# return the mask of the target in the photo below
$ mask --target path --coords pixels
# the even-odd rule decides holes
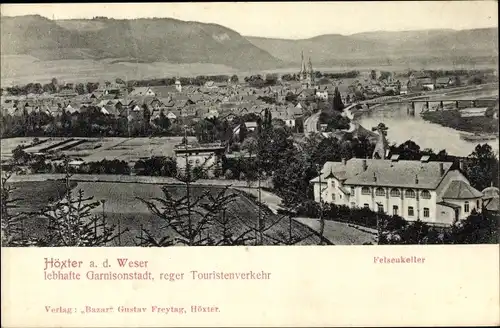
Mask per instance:
[[[177,179],[169,177],[147,176],[114,175],[106,174],[75,174],[71,176],[70,180],[80,182],[103,182],[126,183],[160,184],[184,184]],[[228,186],[244,188],[258,188],[257,181],[249,183],[247,181],[233,180],[200,179],[190,184],[194,185],[221,186]],[[44,181],[65,179],[65,174],[30,174],[26,175],[12,175],[9,180],[10,183],[29,181]],[[270,185],[267,181],[261,181],[261,187],[269,189]]]

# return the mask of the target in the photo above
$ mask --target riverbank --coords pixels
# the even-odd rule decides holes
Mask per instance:
[[[484,116],[480,117],[461,117],[461,116],[458,110],[447,110],[443,111],[430,111],[421,114],[421,117],[426,121],[454,129],[459,131],[475,133],[484,133],[493,135],[498,133],[498,118],[488,117]]]

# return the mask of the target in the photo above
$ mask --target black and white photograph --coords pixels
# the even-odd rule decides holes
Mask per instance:
[[[266,9],[273,3],[115,3],[1,4],[1,233],[2,247],[114,247],[368,245],[499,244],[499,137],[498,22],[496,1],[456,1],[440,11],[441,2],[373,2],[368,3],[348,2],[282,2],[282,13]]]

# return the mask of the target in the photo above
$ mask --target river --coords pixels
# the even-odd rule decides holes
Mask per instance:
[[[399,144],[411,139],[423,149],[430,148],[437,152],[445,148],[450,155],[461,156],[468,156],[475,148],[478,142],[469,142],[461,139],[458,131],[454,129],[446,127],[426,121],[421,118],[420,113],[424,105],[423,103],[415,103],[415,116],[409,116],[407,113],[407,104],[389,104],[373,108],[370,112],[365,112],[356,119],[362,126],[369,130],[380,123],[384,123],[388,128],[388,139],[390,144],[394,143]],[[486,90],[482,91],[474,91],[458,95],[452,95],[442,94],[436,97],[439,99],[451,99],[455,100],[485,97],[498,96],[498,90]],[[487,142],[498,154],[499,142],[498,138]]]

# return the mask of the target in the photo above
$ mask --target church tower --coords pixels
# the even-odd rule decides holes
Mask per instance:
[[[311,59],[309,56],[308,63],[308,75],[309,81],[310,86],[313,86],[315,83],[315,76],[314,71],[312,65]]]
[[[306,65],[304,59],[304,54],[302,50],[301,57],[301,68],[299,73],[299,77],[300,81],[302,81],[306,78],[307,72]]]
[[[182,86],[180,81],[179,78],[176,78],[175,85],[175,87],[178,92],[182,92]]]

